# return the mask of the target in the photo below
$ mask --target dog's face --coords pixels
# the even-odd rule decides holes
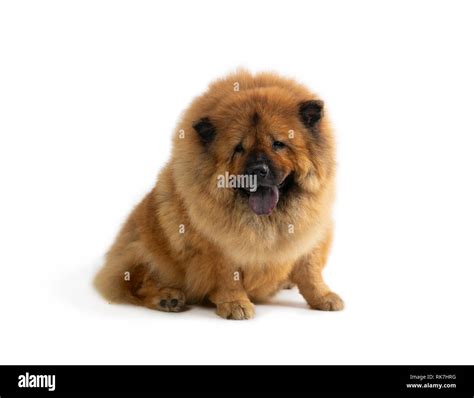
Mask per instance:
[[[316,99],[297,99],[286,93],[273,90],[276,92],[258,92],[242,95],[237,93],[211,110],[193,123],[193,127],[201,153],[212,166],[215,171],[211,178],[225,174],[239,177],[240,185],[227,190],[219,196],[227,201],[245,202],[248,210],[258,215],[268,215],[283,208],[299,195],[314,194],[315,187],[330,167],[328,163],[331,155],[323,123],[324,113],[323,101]]]
[[[333,169],[333,147],[332,134],[325,115],[323,102],[303,87],[291,81],[279,79],[275,85],[274,77],[261,77],[245,83],[248,87],[239,92],[230,91],[225,81],[210,88],[208,92],[196,100],[185,115],[183,123],[184,130],[192,129],[191,139],[176,140],[175,166],[177,179],[182,183],[183,194],[202,200],[207,200],[224,209],[234,209],[236,217],[245,212],[249,215],[277,215],[281,212],[294,212],[301,203],[303,209],[315,195]],[[237,186],[231,184],[219,189],[218,179],[223,176],[237,179]],[[185,187],[194,187],[191,191]]]

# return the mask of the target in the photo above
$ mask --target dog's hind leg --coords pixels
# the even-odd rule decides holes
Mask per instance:
[[[113,251],[109,252],[106,263],[95,277],[94,284],[98,291],[110,302],[123,303],[129,303],[167,312],[179,312],[185,309],[185,295],[179,288],[168,286],[162,283],[156,271],[149,262],[144,261],[140,261],[135,251],[128,249],[118,253]]]
[[[135,268],[131,286],[131,292],[135,300],[137,300],[139,304],[152,309],[169,312],[179,312],[185,309],[185,294],[179,289],[171,287],[164,287],[160,285],[159,279],[150,268],[145,265],[140,265]]]

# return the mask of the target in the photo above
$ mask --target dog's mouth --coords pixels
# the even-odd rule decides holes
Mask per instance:
[[[273,185],[274,186],[261,186],[257,188],[254,192],[249,192],[249,197],[248,201],[250,209],[257,215],[268,215],[272,213],[276,206],[279,200],[279,190],[277,186]]]
[[[238,188],[248,199],[248,203],[251,210],[258,215],[270,215],[274,210],[276,208],[282,194],[286,192],[291,182],[290,176],[286,176],[278,185],[259,185],[256,190],[252,191],[244,188]]]

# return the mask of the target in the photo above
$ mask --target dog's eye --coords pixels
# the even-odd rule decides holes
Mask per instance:
[[[272,147],[274,150],[278,150],[284,148],[286,146],[283,142],[279,141],[274,141],[272,145]]]
[[[241,145],[243,144],[239,144],[235,147],[234,152],[237,153],[242,153],[244,150],[243,146]]]

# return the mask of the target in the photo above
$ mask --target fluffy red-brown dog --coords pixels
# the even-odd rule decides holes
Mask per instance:
[[[161,173],[154,188],[132,212],[107,255],[106,262],[96,277],[95,285],[105,298],[112,302],[128,302],[163,311],[176,312],[183,310],[187,304],[209,301],[216,306],[218,316],[229,319],[249,319],[255,314],[252,302],[265,300],[276,292],[288,281],[295,283],[311,308],[322,310],[341,310],[344,302],[323,282],[322,271],[327,259],[332,237],[332,220],[331,213],[334,194],[334,140],[321,100],[302,85],[270,73],[251,74],[245,71],[239,71],[211,84],[206,92],[195,100],[184,114],[175,134],[172,158]]]

